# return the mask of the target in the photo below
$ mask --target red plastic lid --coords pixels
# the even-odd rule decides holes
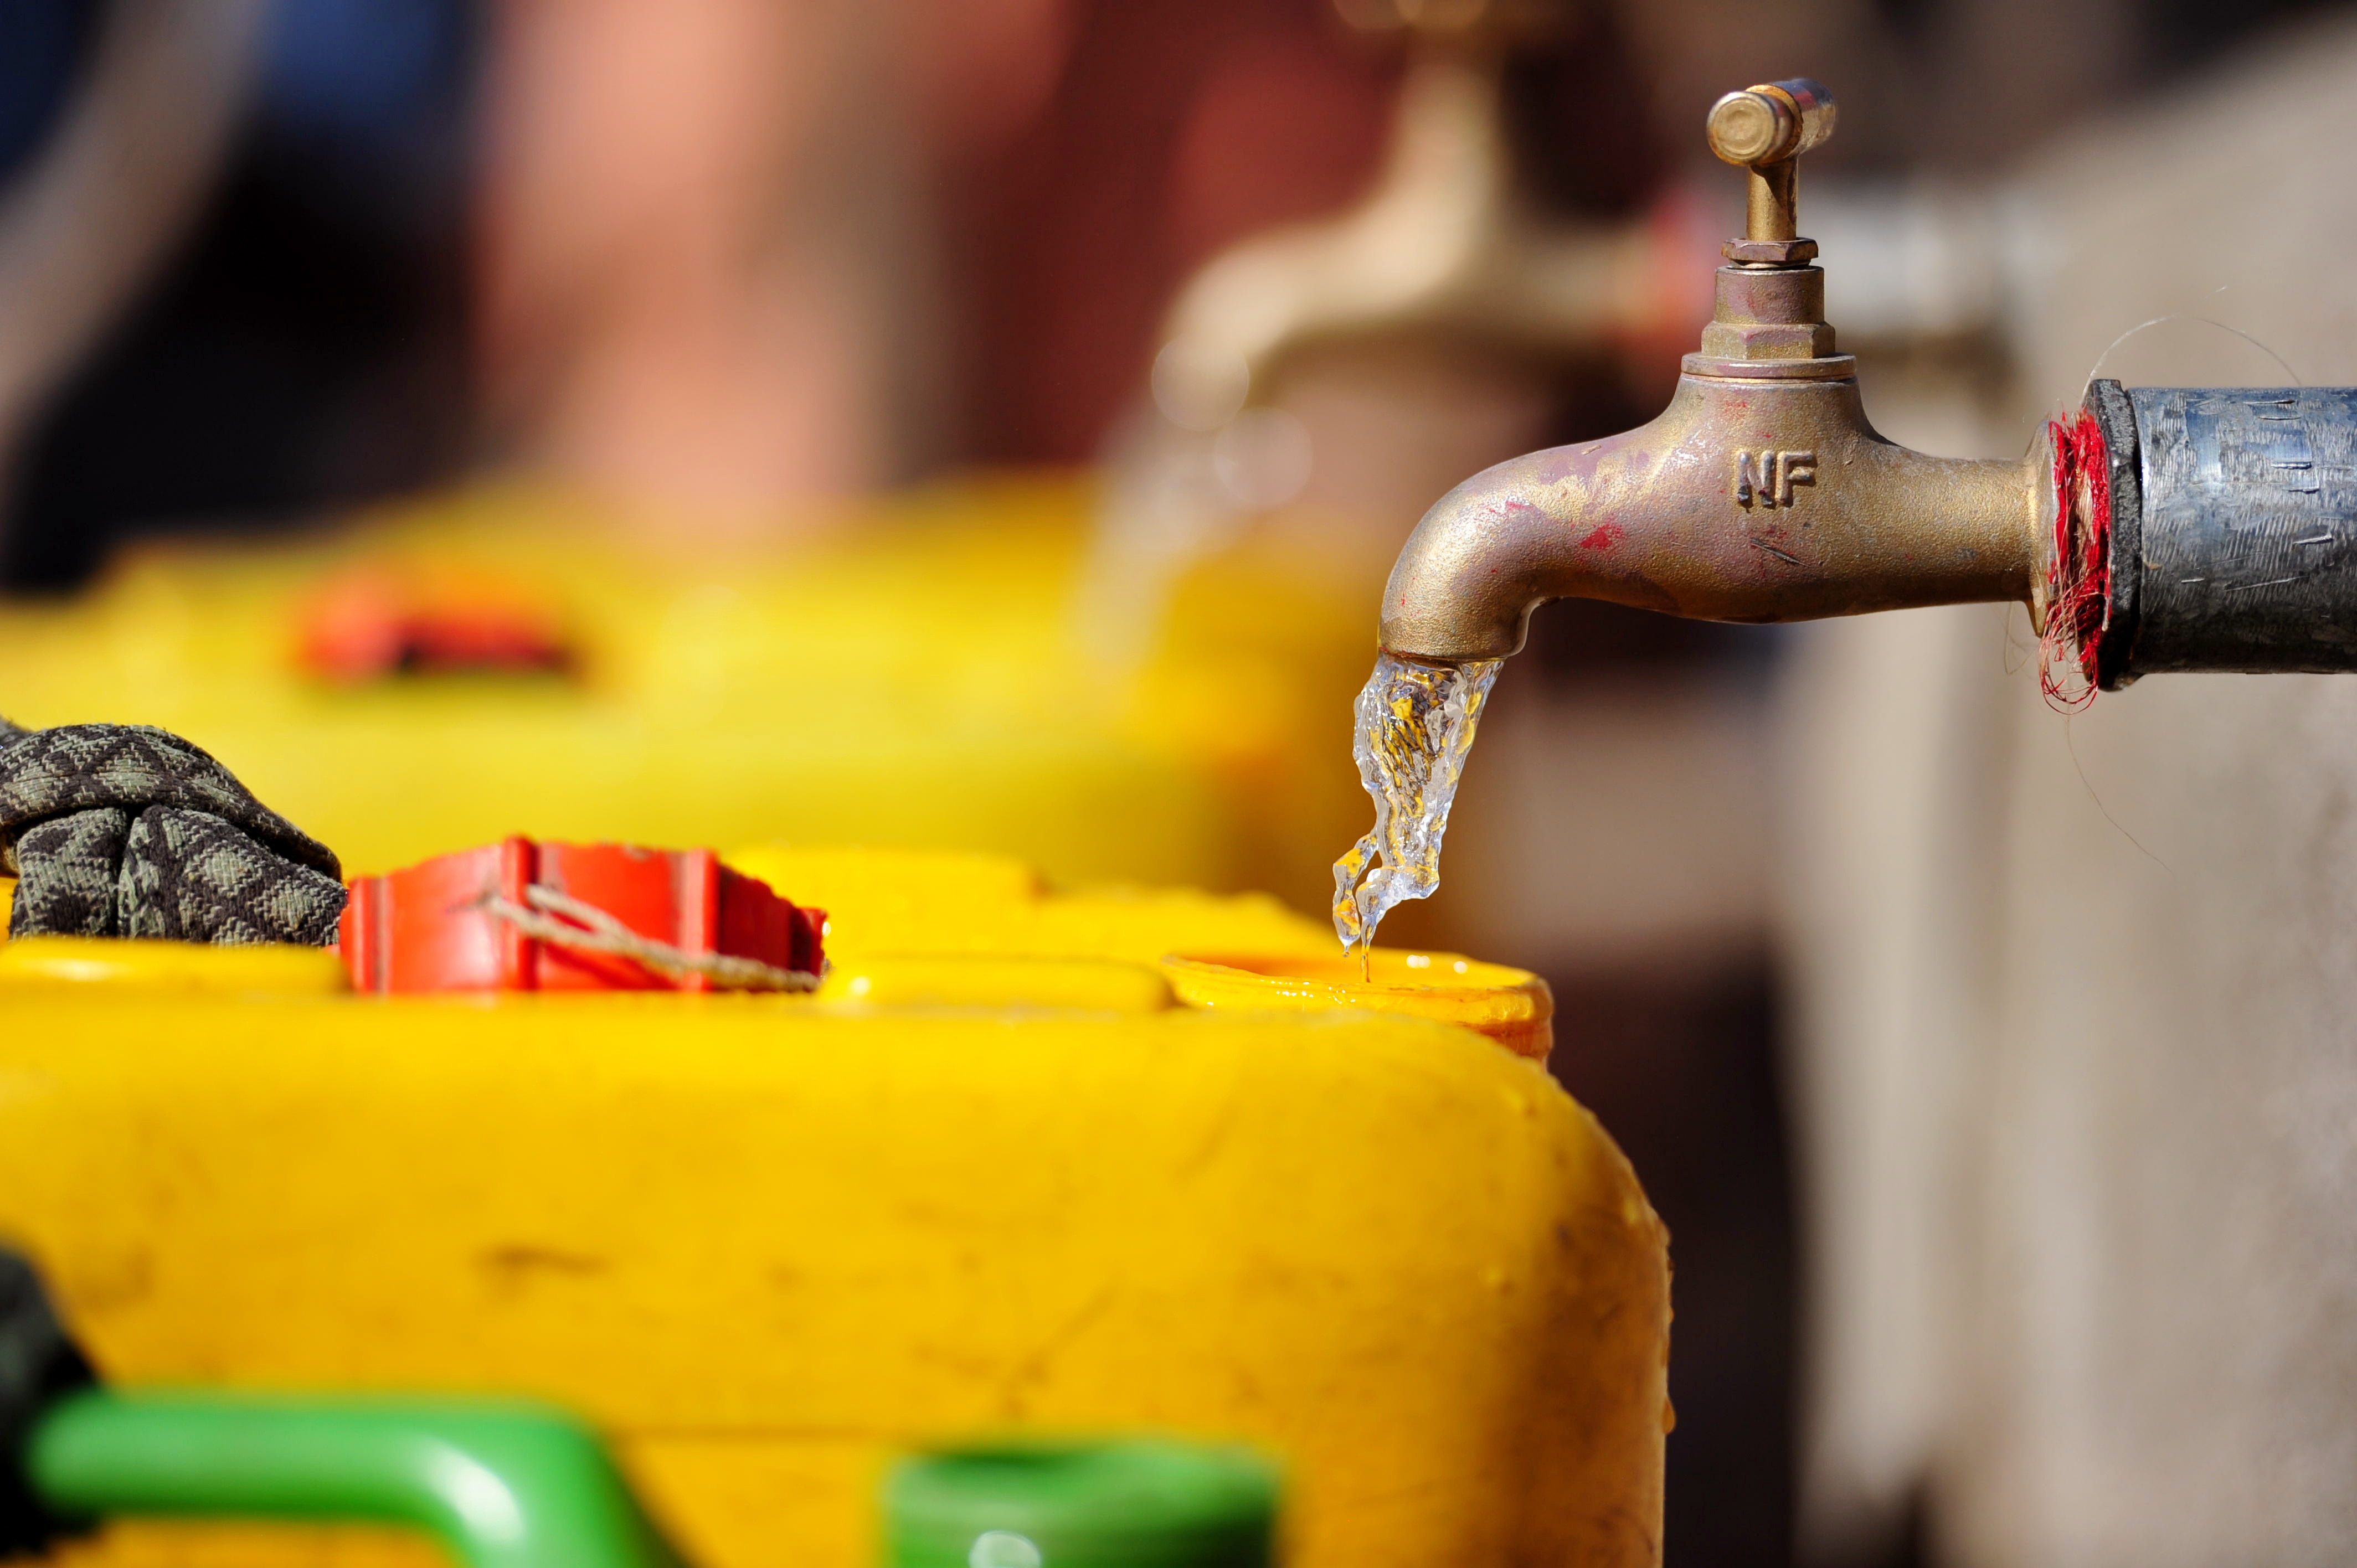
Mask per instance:
[[[709,850],[667,851],[613,844],[541,843],[519,836],[493,845],[445,855],[393,874],[353,879],[340,927],[340,947],[356,990],[407,993],[478,990],[813,990],[823,970],[824,911],[794,906],[759,881],[729,869]]]

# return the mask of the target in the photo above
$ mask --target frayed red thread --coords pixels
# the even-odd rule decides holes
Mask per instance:
[[[2047,425],[2052,451],[2056,506],[2053,547],[2047,573],[2047,615],[2040,648],[2040,686],[2048,703],[2060,711],[2075,712],[2089,706],[2096,693],[2097,649],[2109,612],[2108,531],[2111,516],[2107,447],[2098,421],[2083,413]]]

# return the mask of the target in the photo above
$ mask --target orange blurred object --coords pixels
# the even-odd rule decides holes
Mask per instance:
[[[439,568],[372,562],[342,573],[327,582],[300,612],[298,661],[311,673],[351,682],[409,671],[568,671],[576,663],[555,607],[511,582]]]

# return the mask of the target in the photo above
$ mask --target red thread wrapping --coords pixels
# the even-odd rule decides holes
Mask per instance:
[[[2109,613],[2108,531],[2111,513],[2107,447],[2098,421],[2083,413],[2047,425],[2052,451],[2056,505],[2053,546],[2047,575],[2047,616],[2040,645],[2040,687],[2049,703],[2060,711],[2075,712],[2092,703],[2096,692],[2097,650]]]

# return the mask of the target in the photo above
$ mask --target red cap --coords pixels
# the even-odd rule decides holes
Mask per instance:
[[[462,990],[712,990],[763,982],[731,979],[742,961],[812,978],[823,969],[824,911],[793,905],[761,882],[722,865],[712,850],[665,851],[615,844],[541,843],[516,836],[500,843],[445,855],[398,872],[352,880],[339,930],[341,950],[357,991],[413,993]],[[582,932],[579,943],[552,933]]]

